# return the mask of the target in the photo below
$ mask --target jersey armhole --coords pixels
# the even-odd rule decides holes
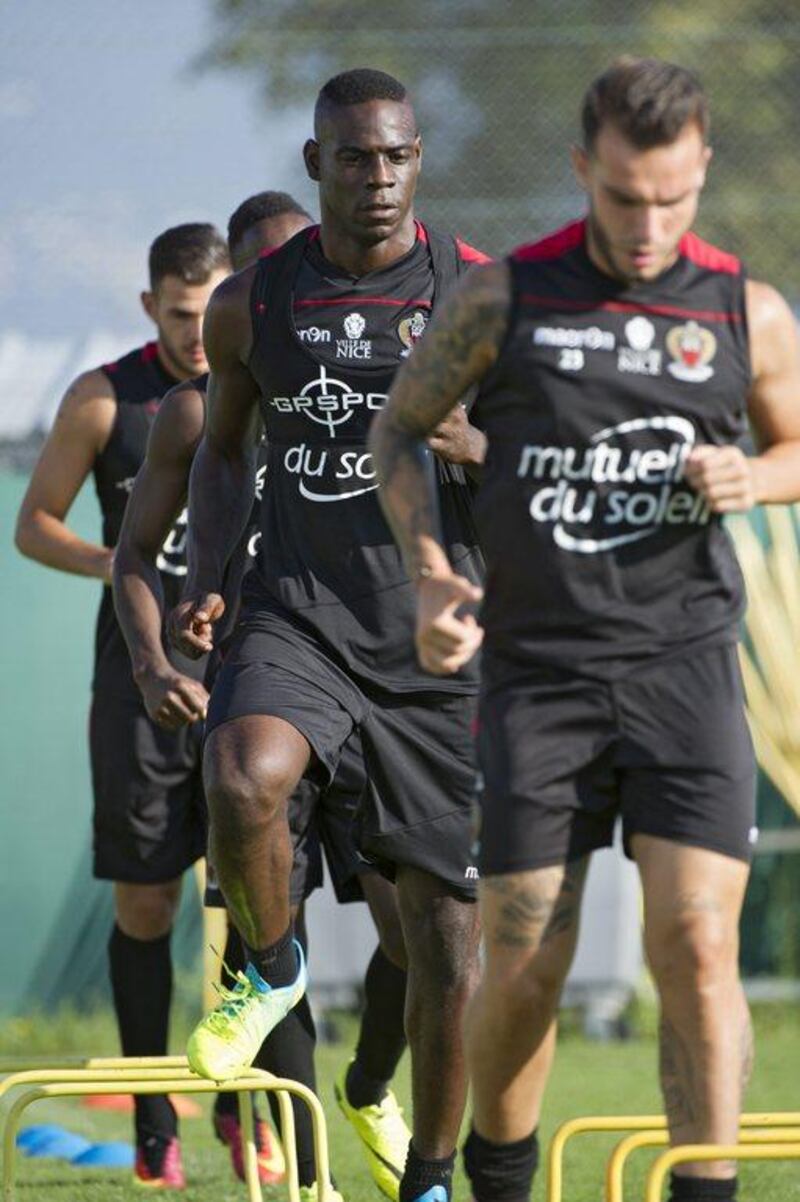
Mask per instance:
[[[102,448],[97,451],[94,458],[92,470],[92,474],[95,474],[96,467],[111,446],[116,434],[118,428],[120,415],[120,403],[115,383],[111,375],[107,370],[105,365],[101,365],[98,369],[104,376],[108,382],[114,405],[114,418],[106,440]]]

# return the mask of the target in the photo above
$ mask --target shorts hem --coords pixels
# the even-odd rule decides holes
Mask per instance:
[[[169,868],[148,870],[144,867],[135,869],[128,866],[117,870],[112,866],[94,861],[92,874],[94,879],[110,881],[114,883],[131,884],[164,884],[178,879],[205,855],[205,850],[198,852],[191,857]]]
[[[638,826],[633,829],[623,829],[623,848],[625,856],[629,859],[635,860],[630,847],[630,839],[637,835],[643,835],[663,840],[681,846],[690,847],[719,854],[746,864],[751,864],[755,847],[748,846],[747,851],[740,848],[734,850],[731,845],[724,845],[719,841],[688,835],[677,835],[661,831],[647,829]]]

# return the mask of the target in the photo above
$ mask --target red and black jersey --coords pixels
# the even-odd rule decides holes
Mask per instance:
[[[608,277],[591,263],[583,220],[511,254],[512,299],[510,327],[498,361],[481,386],[474,409],[490,443],[475,514],[487,560],[484,667],[488,680],[503,680],[544,664],[604,679],[621,675],[641,661],[682,653],[695,646],[735,640],[744,602],[743,584],[728,534],[684,479],[684,464],[693,445],[737,443],[744,432],[750,379],[744,274],[739,260],[688,234],[681,240],[677,261],[653,282],[626,284]]]
[[[156,343],[152,342],[133,350],[114,363],[104,365],[101,369],[112,385],[117,405],[115,421],[107,444],[94,463],[94,478],[102,515],[104,546],[114,547],[117,543],[129,494],[145,457],[150,428],[162,398],[178,381],[165,370],[158,357]],[[184,511],[165,542],[158,559],[167,610],[179,601],[186,570],[186,516]],[[96,663],[127,661],[127,651],[115,614],[111,589],[105,587],[99,610],[95,641]]]
[[[421,672],[412,647],[416,597],[376,496],[378,485],[366,440],[374,415],[384,406],[396,370],[424,332],[431,311],[468,264],[485,257],[452,238],[418,225],[416,243],[403,257],[386,267],[355,279],[324,259],[317,226],[303,231],[276,252],[260,261],[251,294],[254,337],[250,368],[260,388],[269,462],[261,512],[262,547],[256,569],[248,578],[246,594],[251,604],[288,616],[302,634],[320,643],[354,677],[399,691],[461,691],[475,689],[475,668],[444,681]],[[471,512],[471,493],[462,471],[431,457],[431,468],[436,472],[445,538],[451,558],[461,572],[477,581],[483,572]]]

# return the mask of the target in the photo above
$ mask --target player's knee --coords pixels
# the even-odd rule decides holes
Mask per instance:
[[[453,897],[441,897],[428,906],[404,907],[403,924],[409,958],[428,983],[440,993],[462,992],[466,995],[472,992],[477,982],[479,971],[477,930],[478,918],[476,906],[462,902]]]
[[[245,761],[233,762],[225,757],[207,753],[204,762],[204,779],[209,809],[215,833],[243,839],[254,835],[273,820],[283,809],[294,782],[282,761],[277,757],[253,754]]]
[[[160,938],[169,933],[175,920],[180,894],[180,883],[172,881],[161,884],[136,885],[124,883],[117,885],[115,891],[116,922],[122,931],[131,938],[145,941]]]
[[[735,928],[720,913],[702,913],[678,914],[646,935],[646,949],[651,970],[660,988],[683,987],[703,988],[728,981],[737,964],[738,942]]]

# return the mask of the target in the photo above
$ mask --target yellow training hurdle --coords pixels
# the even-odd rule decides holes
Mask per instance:
[[[582,1116],[566,1121],[556,1131],[549,1146],[546,1202],[562,1202],[564,1194],[564,1159],[567,1144],[577,1136],[592,1133],[634,1132],[642,1135],[634,1141],[633,1135],[616,1146],[608,1162],[606,1175],[607,1191],[611,1188],[612,1163],[616,1188],[620,1189],[625,1160],[636,1148],[666,1142],[666,1120],[663,1115],[612,1115],[608,1116]],[[800,1112],[747,1113],[741,1116],[740,1125],[746,1131],[751,1128],[787,1128],[800,1127]],[[787,1158],[794,1144],[777,1142],[790,1137],[787,1133],[776,1134],[772,1145],[750,1143],[735,1145],[743,1150],[742,1159],[754,1159],[766,1146],[783,1148]],[[652,1170],[667,1156],[676,1155],[677,1160],[671,1160],[664,1172],[668,1172],[674,1163],[695,1159],[709,1160],[738,1158],[718,1153],[697,1157],[684,1155],[686,1144],[661,1155]],[[655,1193],[647,1196],[647,1202],[652,1202],[661,1195]],[[662,1134],[662,1140],[653,1140],[654,1134]],[[705,1150],[713,1145],[695,1145]],[[768,1158],[779,1158],[774,1151]],[[614,1196],[607,1192],[607,1202]]]
[[[624,1202],[624,1171],[627,1161],[631,1154],[641,1148],[666,1146],[668,1142],[667,1130],[659,1131],[640,1131],[628,1136],[617,1144],[607,1162],[606,1169],[606,1202]],[[790,1143],[800,1140],[800,1127],[745,1128],[740,1132],[739,1145]]]
[[[308,1107],[311,1116],[320,1202],[328,1202],[330,1190],[327,1130],[321,1104],[312,1091],[298,1082],[276,1077],[262,1070],[251,1069],[242,1077],[219,1083],[198,1077],[190,1072],[185,1057],[100,1058],[88,1057],[27,1059],[0,1059],[0,1074],[9,1074],[0,1083],[0,1105],[13,1095],[2,1123],[3,1161],[3,1202],[13,1202],[16,1161],[16,1134],[23,1111],[40,1098],[112,1094],[151,1094],[155,1093],[198,1094],[230,1091],[239,1093],[245,1175],[249,1202],[264,1202],[258,1177],[257,1155],[251,1106],[242,1105],[241,1094],[262,1090],[276,1094],[281,1120],[281,1134],[287,1166],[288,1195],[291,1202],[300,1202],[292,1094]]]
[[[663,1188],[667,1174],[678,1164],[690,1161],[735,1160],[759,1160],[800,1159],[800,1141],[787,1143],[775,1142],[767,1144],[699,1145],[682,1145],[664,1152],[658,1158],[648,1173],[645,1197],[645,1202],[661,1202]]]

